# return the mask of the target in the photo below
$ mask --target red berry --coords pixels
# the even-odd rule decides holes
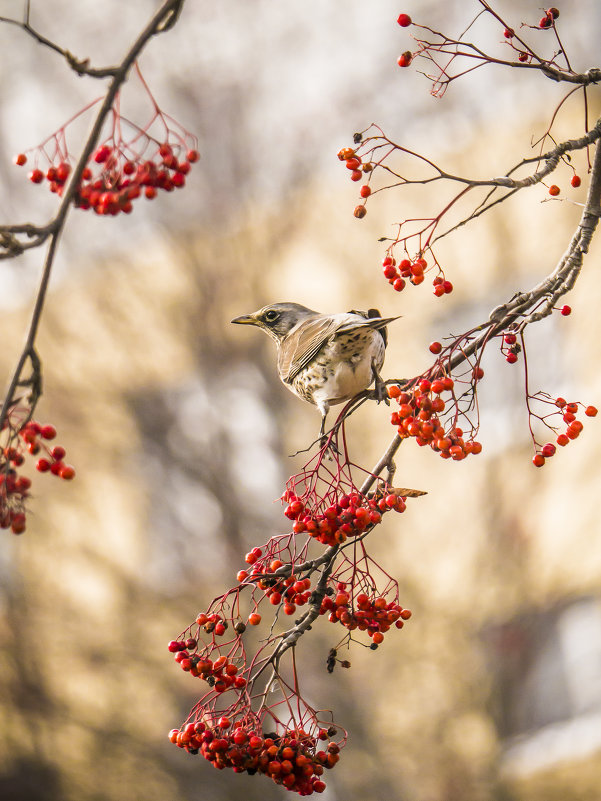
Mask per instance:
[[[556,451],[556,447],[552,443],[548,443],[543,446],[541,451],[542,455],[546,458],[548,458],[554,455]]]
[[[517,339],[516,335],[512,333],[507,333],[504,338],[504,342],[509,345],[512,345],[516,343]]]
[[[99,147],[95,153],[93,157],[96,163],[103,163],[107,160],[111,153],[111,149],[108,145],[104,144]]]
[[[251,613],[249,616],[248,620],[249,624],[254,626],[259,624],[261,621],[261,615],[257,613]]]
[[[598,411],[596,407],[591,405],[585,409],[585,415],[590,417],[594,417],[597,415]]]
[[[363,175],[361,171],[359,170],[353,170],[351,174],[351,180],[355,182],[356,182],[362,179]]]
[[[550,186],[548,191],[551,196],[555,196],[559,195],[560,191],[560,188],[556,185],[554,184]]]
[[[60,469],[58,474],[61,479],[68,480],[72,480],[75,476],[75,469],[70,465],[63,464]]]
[[[408,67],[412,60],[412,54],[410,51],[406,51],[399,56],[397,62],[400,67]]]
[[[407,14],[405,13],[401,13],[398,18],[397,20],[398,24],[402,27],[407,27],[411,25],[412,23],[411,17]]]
[[[37,461],[36,468],[39,472],[46,472],[50,469],[51,465],[50,460],[42,458]]]
[[[509,353],[508,353],[506,357],[506,361],[511,364],[512,364],[516,363],[518,359],[517,354],[511,352]]]
[[[442,351],[442,345],[440,342],[436,341],[430,344],[429,349],[432,354],[437,355]]]
[[[20,534],[24,532],[26,527],[26,518],[24,513],[16,513],[12,518],[11,525],[11,529],[14,534]]]
[[[45,439],[51,440],[56,437],[56,430],[53,425],[43,425],[40,431],[41,436]]]
[[[70,165],[65,162],[61,162],[56,169],[56,180],[60,183],[64,183],[67,179],[70,173],[71,169]]]
[[[570,306],[568,305],[564,305],[561,309],[561,314],[564,316],[568,316],[570,315],[572,310]]]
[[[525,52],[521,52],[518,56],[518,60],[523,63],[528,61],[529,59],[529,54]]]
[[[44,174],[41,170],[36,168],[30,172],[28,177],[31,182],[36,184],[41,183],[44,179]]]
[[[199,152],[195,149],[190,149],[187,153],[186,157],[188,162],[189,162],[193,163],[198,161],[200,157],[200,156]]]
[[[560,434],[557,438],[557,444],[563,447],[567,445],[570,441],[568,436],[565,434]]]
[[[572,187],[577,188],[581,185],[581,179],[578,175],[574,175],[571,180],[571,183]]]
[[[360,159],[354,156],[346,160],[346,168],[352,171],[356,171],[360,167],[361,163]]]
[[[370,186],[368,185],[363,185],[360,190],[360,194],[362,198],[366,198],[369,197],[372,191]]]
[[[185,175],[179,171],[175,172],[171,179],[172,184],[177,188],[182,188],[185,184]]]
[[[159,149],[159,153],[162,158],[168,157],[168,156],[172,155],[172,149],[170,145],[166,143],[164,143],[160,145]]]
[[[539,21],[539,28],[543,29],[551,27],[553,24],[553,17],[547,14],[546,16],[541,18]]]
[[[27,158],[25,154],[21,153],[14,157],[14,163],[19,166],[22,166],[26,164],[27,160]]]
[[[537,467],[542,467],[545,463],[545,458],[541,453],[537,453],[533,458],[532,460],[533,464]]]
[[[146,198],[151,199],[155,198],[157,194],[157,189],[153,186],[146,186],[144,192]]]
[[[513,29],[509,28],[505,28],[504,32],[504,36],[505,38],[510,39],[515,35],[515,31]]]
[[[51,454],[52,458],[58,461],[62,460],[66,454],[65,449],[61,446],[56,446],[52,449]]]

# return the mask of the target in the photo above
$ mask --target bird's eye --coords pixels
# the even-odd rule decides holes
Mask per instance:
[[[278,319],[279,315],[280,314],[276,311],[274,310],[270,310],[265,313],[264,317],[265,321],[269,323],[274,322]]]

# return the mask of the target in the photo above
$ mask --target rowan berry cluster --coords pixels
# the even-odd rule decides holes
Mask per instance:
[[[372,639],[373,644],[378,645],[384,641],[384,635],[393,625],[398,629],[402,628],[405,621],[411,617],[411,610],[405,609],[396,601],[387,601],[385,597],[372,593],[371,597],[364,592],[359,593],[353,598],[354,588],[346,582],[336,582],[334,587],[328,587],[326,594],[322,601],[320,611],[321,615],[328,614],[328,620],[333,623],[340,623],[350,631],[358,630],[367,632]]]
[[[247,685],[245,677],[238,675],[241,666],[225,655],[219,655],[215,660],[209,655],[215,651],[215,644],[204,645],[193,637],[189,637],[184,640],[173,640],[168,645],[168,650],[174,654],[174,659],[185,672],[189,672],[192,676],[205,679],[218,695],[231,688],[241,690]],[[216,616],[209,616],[202,614],[197,617],[197,623],[205,627],[212,622],[211,618]],[[214,632],[214,628],[209,630]]]
[[[324,792],[326,785],[321,778],[325,769],[332,768],[339,760],[340,744],[331,740],[324,749],[316,750],[320,741],[324,742],[337,734],[337,727],[321,728],[312,736],[302,728],[286,728],[280,733],[264,733],[256,720],[238,720],[234,722],[226,715],[222,715],[214,722],[197,721],[188,723],[181,729],[173,729],[169,734],[170,741],[191,754],[201,754],[218,769],[231,768],[237,773],[261,774],[270,778],[276,783],[303,796]]]
[[[584,427],[582,421],[576,418],[581,407],[584,408],[584,414],[588,417],[595,417],[598,412],[597,408],[591,405],[584,407],[583,403],[575,402],[567,402],[563,397],[557,397],[553,402],[559,411],[552,414],[562,414],[562,419],[566,426],[565,430],[557,435],[556,444],[562,447],[568,446],[569,442],[578,438]],[[532,461],[536,467],[542,467],[545,463],[546,459],[551,458],[556,452],[556,445],[552,443],[546,443],[535,454]]]
[[[84,169],[74,196],[74,205],[84,210],[93,209],[97,214],[114,216],[132,211],[134,201],[142,196],[153,200],[159,189],[169,192],[184,186],[192,164],[199,159],[199,152],[193,148],[186,149],[185,141],[154,143],[156,150],[150,157],[142,156],[112,139],[99,146]],[[37,184],[47,180],[51,192],[61,196],[72,169],[68,160],[61,160],[56,163],[50,163],[45,172],[37,166],[29,172],[29,180]],[[27,156],[22,153],[14,161],[19,165],[27,164]]]
[[[48,472],[65,480],[72,480],[76,474],[74,468],[63,461],[67,451],[61,446],[57,445],[51,447],[47,443],[56,437],[56,429],[50,424],[43,425],[31,419],[16,429],[16,436],[11,437],[10,444],[3,449],[0,458],[0,528],[10,528],[14,534],[22,534],[26,528],[26,517],[25,502],[29,495],[31,478],[17,473],[17,469],[24,464],[26,454],[35,455],[44,454],[37,462],[36,467],[39,472]],[[10,416],[5,423],[4,430],[13,430]]]
[[[271,561],[266,572],[263,564],[255,561],[263,553],[258,548],[247,554],[246,560],[250,565],[249,559],[255,562],[252,571],[240,570],[237,574],[237,580],[242,583],[249,579],[264,592],[264,597],[268,598],[272,605],[278,606],[283,602],[283,610],[286,615],[293,615],[299,607],[306,605],[309,601],[311,596],[311,582],[309,578],[299,579],[293,574],[284,578],[278,578],[273,575],[284,564],[279,558]],[[249,625],[258,625],[262,617],[256,612],[252,612],[248,619]]]
[[[382,266],[384,276],[395,290],[399,292],[403,290],[409,281],[413,285],[423,284],[425,272],[427,272],[428,265],[426,260],[420,256],[412,261],[406,258],[401,260],[397,265],[396,259],[392,256],[388,255],[383,259]],[[434,288],[433,292],[436,297],[441,297],[446,294],[450,294],[453,290],[453,284],[449,281],[444,279],[441,275],[437,275],[432,282]]]
[[[158,190],[169,191],[185,186],[187,173],[199,158],[196,138],[172,118],[161,111],[136,63],[135,71],[152,111],[146,124],[141,126],[129,120],[121,114],[121,95],[117,94],[107,120],[108,134],[92,154],[83,170],[73,196],[74,205],[84,210],[93,209],[97,214],[113,216],[132,211],[134,201],[141,197],[156,198]],[[16,165],[23,166],[31,161],[33,165],[28,177],[35,185],[47,181],[51,192],[62,196],[73,167],[66,136],[67,129],[100,102],[99,98],[87,105],[35,148],[18,154],[15,158]]]
[[[314,539],[328,546],[345,542],[347,538],[355,536],[380,523],[384,513],[392,509],[400,513],[405,511],[406,506],[404,498],[391,492],[384,495],[368,498],[357,492],[341,495],[336,502],[330,505],[321,513],[307,507],[306,503],[293,491],[288,488],[282,498],[288,504],[283,512],[289,519],[294,520],[293,529],[294,534],[306,533]]]
[[[451,458],[456,461],[463,460],[468,454],[479,454],[482,449],[481,443],[473,439],[465,439],[463,430],[454,424],[446,427],[442,424],[439,415],[444,412],[447,404],[441,396],[444,392],[453,392],[454,382],[450,376],[434,379],[422,379],[409,391],[404,391],[397,385],[388,386],[388,395],[398,403],[399,409],[391,414],[391,420],[401,438],[413,437],[419,446],[428,445],[444,459]]]
[[[370,162],[363,163],[360,155],[352,148],[348,147],[342,149],[337,153],[339,160],[344,161],[347,169],[350,170],[350,177],[352,181],[357,182],[362,180],[368,180],[369,174],[374,170],[374,165]],[[365,201],[371,195],[372,190],[368,182],[360,187],[360,195]],[[360,219],[364,217],[367,212],[365,202],[354,209],[354,216]]]
[[[506,361],[510,364],[514,364],[518,361],[518,357],[522,350],[522,346],[518,341],[517,335],[514,332],[510,331],[503,335],[501,346],[501,352],[505,357]]]

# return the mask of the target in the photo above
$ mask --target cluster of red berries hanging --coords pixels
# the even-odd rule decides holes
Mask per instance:
[[[196,138],[172,118],[161,111],[136,63],[135,71],[143,92],[147,95],[152,112],[147,123],[143,127],[128,120],[120,114],[121,96],[117,95],[107,122],[110,132],[93,153],[83,170],[74,195],[74,203],[77,208],[94,210],[97,214],[114,216],[132,211],[134,201],[143,196],[152,200],[160,189],[169,192],[185,186],[187,173],[199,158]],[[46,181],[51,192],[62,195],[73,168],[66,137],[67,128],[101,101],[101,97],[86,106],[36,148],[19,154],[14,158],[18,167],[32,162],[29,180],[38,185]]]
[[[316,750],[319,742],[328,740],[338,733],[335,727],[321,728],[314,737],[301,728],[286,729],[281,734],[273,733],[264,734],[255,720],[249,721],[238,720],[233,723],[225,714],[214,723],[199,721],[187,723],[182,729],[173,729],[169,734],[170,741],[191,754],[201,754],[218,769],[230,768],[237,773],[262,774],[272,779],[275,783],[304,796],[323,792],[327,786],[321,778],[325,769],[331,769],[339,760],[340,744],[331,740],[325,749]]]
[[[428,445],[444,459],[451,458],[456,461],[463,460],[468,454],[479,454],[482,449],[481,443],[473,439],[465,439],[461,428],[454,425],[446,430],[439,417],[446,407],[446,401],[440,396],[446,392],[452,392],[455,383],[450,376],[432,380],[422,379],[409,391],[405,391],[397,385],[388,386],[388,395],[398,403],[399,409],[391,414],[391,420],[401,438],[413,437],[419,446]],[[480,369],[476,377],[481,378],[483,373]]]
[[[306,605],[311,597],[311,582],[309,578],[300,579],[293,575],[280,579],[272,575],[284,564],[280,559],[273,559],[267,567],[260,561],[262,554],[261,548],[255,548],[246,555],[246,562],[253,565],[252,571],[240,570],[237,574],[237,580],[242,584],[248,579],[259,588],[274,607],[283,604],[283,610],[286,615],[293,615],[299,607]],[[248,621],[250,625],[258,625],[261,620],[261,615],[255,611],[249,615]]]
[[[352,181],[357,182],[364,180],[373,171],[374,165],[370,162],[363,163],[361,157],[353,148],[345,147],[340,150],[337,155],[340,161],[344,161],[347,169],[350,170],[350,177]],[[354,216],[359,219],[364,218],[367,212],[365,202],[355,207],[354,212]],[[368,183],[364,183],[360,188],[360,196],[366,201],[373,191]]]
[[[380,523],[384,513],[392,509],[400,513],[406,511],[405,498],[391,491],[384,496],[368,498],[357,492],[342,495],[336,503],[330,505],[322,512],[313,511],[291,490],[286,490],[282,498],[287,504],[284,513],[289,519],[294,520],[293,531],[296,534],[306,533],[311,537],[328,546],[344,543],[348,537],[357,536],[367,529]]]
[[[74,206],[85,210],[92,209],[99,215],[115,215],[132,212],[134,201],[143,196],[150,200],[156,197],[158,190],[169,191],[183,187],[192,164],[199,159],[199,152],[193,148],[186,148],[186,142],[155,142],[155,152],[149,157],[141,157],[129,151],[113,139],[104,143],[97,148],[83,172],[74,196]],[[50,191],[61,196],[72,169],[69,161],[61,159],[56,163],[50,163],[45,172],[36,165],[29,173],[29,180],[37,184],[47,181]],[[15,158],[16,165],[27,164],[27,156],[22,153]]]
[[[423,257],[419,256],[412,261],[406,258],[397,263],[396,259],[388,254],[382,261],[383,274],[395,291],[400,292],[405,288],[408,282],[415,286],[424,282],[428,266],[427,262]],[[439,298],[453,291],[453,284],[438,274],[432,281],[434,295]]]
[[[200,678],[208,682],[218,695],[230,689],[242,690],[246,687],[247,681],[243,676],[238,675],[241,666],[227,656],[219,655],[215,660],[209,655],[215,651],[215,644],[202,645],[197,638],[191,636],[183,640],[173,640],[168,645],[168,650],[174,654],[174,659],[185,672],[189,672],[192,676]],[[215,624],[213,619],[219,616],[209,616],[203,613],[199,615],[196,622],[210,632],[215,630]]]
[[[65,480],[72,480],[76,474],[74,468],[63,461],[67,451],[61,446],[57,445],[51,447],[47,443],[56,437],[56,429],[50,424],[43,425],[31,419],[18,430],[18,436],[11,445],[4,448],[0,456],[0,528],[6,529],[10,528],[14,534],[22,534],[26,528],[26,515],[25,504],[32,481],[26,476],[18,474],[17,469],[24,464],[26,454],[36,455],[43,454],[35,466],[39,472],[48,472]],[[5,424],[5,429],[9,428],[8,420]]]
[[[366,631],[371,638],[374,646],[381,644],[384,639],[384,634],[393,626],[399,629],[403,627],[405,621],[411,617],[411,611],[402,607],[397,601],[387,601],[385,597],[374,595],[370,596],[363,591],[352,598],[352,590],[346,582],[337,582],[334,588],[328,587],[326,594],[322,601],[320,611],[321,615],[329,613],[329,621],[333,623],[340,623],[350,631]]]
[[[576,402],[568,402],[563,398],[560,397],[554,400],[554,404],[562,415],[562,419],[566,426],[565,431],[557,435],[556,444],[562,447],[568,446],[569,442],[578,438],[584,427],[582,422],[576,418],[580,408],[583,404]],[[546,443],[533,457],[533,464],[537,467],[542,467],[547,459],[553,456],[556,452],[556,445],[552,443]],[[584,414],[588,417],[595,417],[598,412],[596,406],[589,405],[584,408]]]
[[[503,335],[501,347],[501,352],[509,364],[515,364],[518,360],[519,355],[522,350],[522,345],[518,342],[518,338],[516,334],[510,331]]]

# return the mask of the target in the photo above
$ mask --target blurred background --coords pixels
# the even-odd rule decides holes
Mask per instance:
[[[202,157],[183,190],[136,204],[131,217],[103,218],[73,210],[64,233],[38,342],[46,388],[35,417],[54,424],[78,475],[72,484],[35,474],[27,533],[18,538],[4,532],[0,544],[0,798],[10,801],[217,801],[285,798],[286,792],[267,780],[218,771],[169,744],[166,732],[179,725],[198,696],[198,684],[176,667],[165,646],[234,581],[246,551],[284,529],[279,499],[285,481],[304,461],[288,456],[313,440],[319,415],[290,394],[276,378],[273,344],[258,332],[228,325],[231,318],[277,300],[294,300],[325,312],[376,306],[386,315],[404,315],[391,329],[385,377],[417,375],[431,363],[428,343],[482,322],[494,306],[546,276],[566,248],[585,199],[586,156],[573,157],[584,187],[570,190],[568,168],[559,169],[560,200],[550,202],[543,186],[524,193],[442,242],[438,255],[456,291],[440,302],[425,285],[396,295],[381,277],[382,237],[392,235],[395,221],[440,209],[437,184],[421,193],[389,192],[373,197],[361,222],[351,215],[359,194],[335,154],[373,121],[396,140],[435,159],[451,173],[496,176],[518,161],[544,131],[566,88],[532,75],[488,67],[452,85],[442,101],[429,96],[429,82],[414,69],[399,70],[395,59],[412,44],[395,19],[402,10],[435,28],[460,32],[479,10],[477,2],[366,2],[232,0],[226,3],[186,3],[177,28],[148,45],[140,66],[161,108],[198,136]],[[323,622],[300,645],[305,694],[315,706],[331,708],[351,738],[322,798],[409,801],[597,801],[601,779],[601,539],[598,507],[600,423],[586,419],[582,436],[537,471],[532,465],[521,367],[509,365],[491,346],[480,393],[482,455],[451,464],[408,442],[399,453],[396,484],[428,491],[373,532],[369,551],[400,581],[401,601],[415,616],[375,653],[359,647],[350,651],[351,670],[326,674],[325,657],[340,635]],[[57,56],[13,26],[0,25],[0,216],[3,222],[45,222],[57,200],[11,164],[14,154],[36,145],[105,88],[73,74]],[[599,317],[596,291],[601,245],[595,242],[571,296],[572,316],[555,315],[528,330],[530,387],[599,406]],[[159,0],[33,2],[31,23],[50,39],[99,66],[119,61]],[[41,249],[0,267],[0,367],[8,378],[20,352],[43,255]],[[575,69],[597,66],[601,10],[596,0],[581,0],[561,9],[561,33]],[[368,404],[347,425],[353,456],[367,467],[376,461],[393,434],[387,409]],[[538,3],[501,0],[494,7],[517,27],[541,17]],[[582,105],[573,98],[558,121],[556,138],[580,136],[583,130]],[[149,109],[134,81],[124,94],[128,116],[143,120]],[[1,0],[0,14],[20,19],[24,2]],[[589,92],[590,120],[599,116],[599,98]]]

